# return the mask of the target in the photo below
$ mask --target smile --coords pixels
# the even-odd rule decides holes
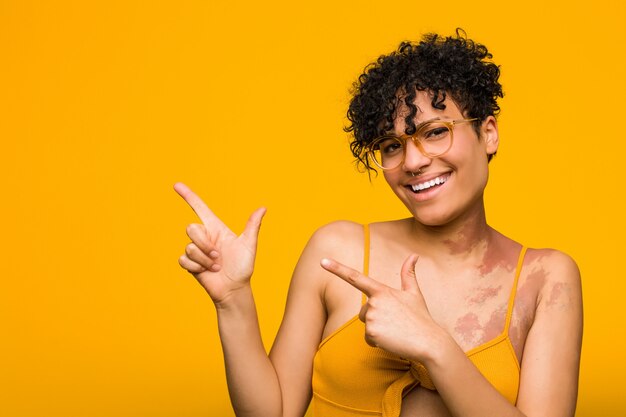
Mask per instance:
[[[414,185],[410,185],[410,188],[416,193],[444,183],[448,180],[450,174],[446,174],[435,178],[431,180],[427,181]]]

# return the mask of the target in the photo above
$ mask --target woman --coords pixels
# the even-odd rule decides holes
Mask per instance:
[[[529,249],[487,226],[483,198],[488,176],[488,163],[498,149],[497,98],[502,96],[498,70],[486,48],[467,39],[459,30],[454,37],[425,36],[420,43],[402,43],[399,49],[370,65],[356,83],[348,115],[354,135],[351,150],[368,172],[381,171],[390,187],[411,213],[411,218],[365,225],[339,221],[320,228],[310,239],[293,273],[284,319],[268,358],[262,344],[250,282],[253,270],[258,234],[264,208],[253,213],[241,237],[233,234],[188,187],[178,183],[174,188],[198,214],[203,223],[188,226],[187,232],[192,241],[178,262],[198,279],[215,303],[233,408],[238,416],[303,416],[310,404],[315,416],[525,416],[540,417],[573,416],[576,403],[582,331],[582,303],[578,266],[565,254],[551,249]]]

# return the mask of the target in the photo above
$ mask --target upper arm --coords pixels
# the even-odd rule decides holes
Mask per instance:
[[[522,360],[520,386],[517,407],[529,417],[573,417],[575,411],[577,394],[583,320],[581,283],[579,269],[571,258],[559,252],[553,251],[543,259],[543,266],[547,273],[547,278],[539,293],[535,318],[527,337]]]
[[[354,223],[346,222],[336,222],[320,228],[309,240],[294,270],[288,294],[284,317],[270,353],[270,358],[276,370],[281,387],[283,399],[283,416],[302,416],[307,409],[311,396],[311,384],[313,365],[313,358],[320,343],[327,318],[325,303],[325,293],[328,281],[334,277],[320,266],[320,260],[325,257],[332,257],[346,261],[352,255],[354,244],[362,227]]]

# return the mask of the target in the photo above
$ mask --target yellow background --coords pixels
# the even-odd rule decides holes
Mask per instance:
[[[503,232],[528,245],[557,247],[575,256],[583,273],[586,317],[578,417],[625,415],[623,380],[626,370],[624,255],[624,199],[626,8],[620,0],[493,2],[469,1],[429,2],[405,1],[260,2],[202,1],[45,1],[1,0],[0,5],[0,124],[1,232],[0,271],[0,416],[231,416],[212,304],[199,285],[176,264],[187,240],[184,229],[196,217],[171,188],[175,181],[186,181],[233,228],[240,232],[250,211],[261,205],[267,206],[254,284],[265,343],[269,347],[280,322],[290,273],[306,240],[317,226],[340,218],[368,222],[406,215],[380,177],[371,183],[354,169],[343,130],[349,86],[367,63],[405,39],[415,39],[429,30],[449,34],[458,26],[490,48],[501,67],[506,97],[501,103],[501,149],[492,164],[487,197],[489,222]]]

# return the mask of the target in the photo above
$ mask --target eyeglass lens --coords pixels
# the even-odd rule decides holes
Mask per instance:
[[[424,123],[414,135],[399,138],[394,136],[385,136],[374,141],[370,147],[370,154],[375,164],[384,169],[392,169],[402,164],[404,158],[406,142],[412,138],[420,150],[425,156],[432,157],[438,156],[444,153],[450,148],[452,140],[452,134],[447,124],[437,121]]]

